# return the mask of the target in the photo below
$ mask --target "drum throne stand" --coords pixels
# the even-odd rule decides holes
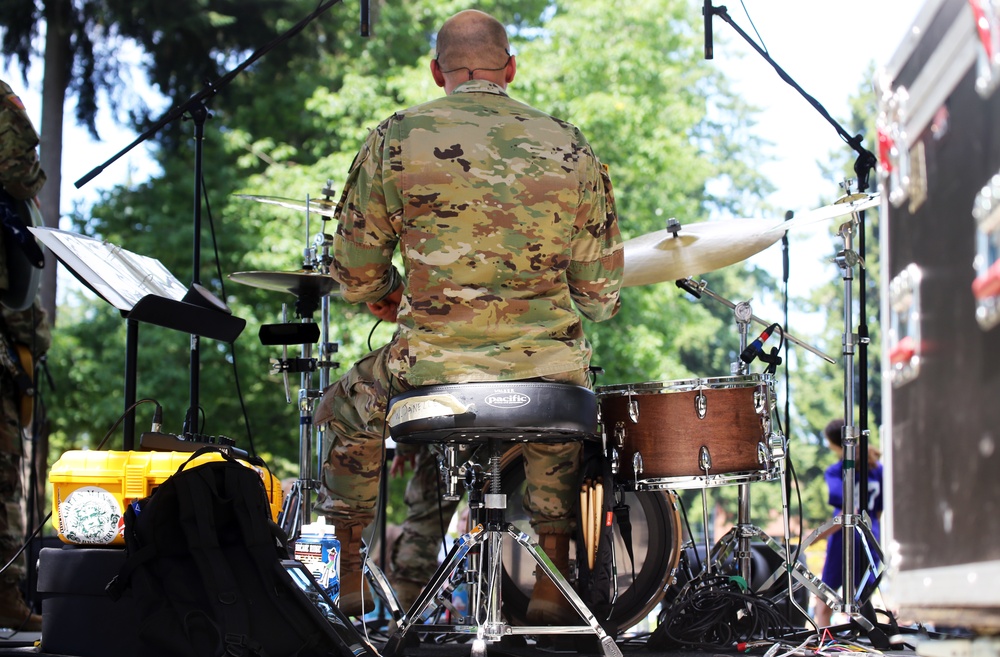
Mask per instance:
[[[568,442],[597,438],[596,401],[592,391],[575,385],[537,382],[500,382],[428,386],[399,395],[390,401],[387,421],[393,438],[398,442],[445,444],[446,484],[453,495],[458,472],[464,472],[475,527],[458,539],[441,565],[390,637],[382,654],[392,657],[400,655],[409,632],[475,635],[471,654],[475,657],[485,656],[486,644],[510,635],[589,634],[598,637],[604,657],[622,657],[621,651],[539,545],[505,519],[507,497],[501,489],[500,464],[505,442]],[[542,575],[549,578],[583,621],[582,625],[544,626],[511,626],[502,618],[502,544],[505,537],[513,540],[531,555]],[[469,611],[454,624],[425,624],[422,618],[464,565],[464,579],[470,586]],[[483,494],[484,482],[480,477],[481,468],[468,464],[459,466],[455,457],[457,445],[488,445],[490,466],[486,478],[490,491]]]

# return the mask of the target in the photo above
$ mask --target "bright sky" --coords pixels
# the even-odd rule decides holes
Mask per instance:
[[[847,130],[848,100],[862,85],[874,82],[865,76],[870,65],[885,67],[901,44],[923,3],[918,0],[840,0],[831,3],[814,0],[780,4],[771,0],[748,0],[727,4],[731,19],[745,32],[756,37],[750,18],[771,57],[804,91],[814,97]],[[856,154],[841,139],[834,128],[796,90],[779,78],[773,68],[727,23],[716,16],[714,23],[715,42],[714,64],[728,73],[748,100],[763,108],[756,130],[760,136],[774,143],[775,160],[761,170],[778,188],[767,200],[778,210],[776,219],[789,209],[799,214],[834,202],[843,192],[821,176],[819,163],[833,153],[853,161]],[[840,275],[839,269],[827,259],[832,252],[830,236],[841,221],[817,224],[790,234],[789,286],[792,296],[804,296],[815,286]],[[782,269],[780,243],[750,260],[781,279]],[[862,145],[876,153],[875,136],[866,134]],[[790,331],[795,334],[796,321],[793,314]],[[871,182],[878,182],[874,173]]]
[[[779,3],[772,0],[747,0],[726,4],[732,20],[755,39],[755,28],[774,61],[838,120],[846,120],[848,99],[864,81],[868,64],[886,65],[898,47],[922,4],[917,0],[805,0]],[[773,144],[774,162],[761,170],[778,188],[768,199],[781,218],[785,209],[801,213],[830,203],[840,195],[838,188],[823,180],[817,163],[833,151],[854,159],[849,147],[841,141],[834,128],[790,86],[781,80],[768,63],[722,18],[714,17],[714,55],[712,64],[727,73],[748,100],[763,109],[755,131]],[[62,200],[64,213],[78,200],[92,199],[98,188],[110,186],[126,177],[132,167],[141,178],[145,167],[142,147],[135,149],[81,189],[74,188],[72,183],[130,143],[135,135],[103,118],[99,125],[104,141],[94,143],[74,122],[68,106]],[[815,285],[840,274],[834,265],[822,260],[830,254],[830,225],[818,224],[791,236],[790,288],[793,295],[805,295]],[[31,71],[30,89],[23,90],[19,74],[7,70],[5,78],[16,87],[37,125],[40,111],[40,66]],[[750,260],[781,278],[781,247],[778,243]],[[866,135],[864,146],[875,152],[874,135]],[[691,0],[691,11],[700,16],[702,3]],[[755,308],[758,315],[769,321],[781,321],[777,315],[765,316]],[[794,335],[797,321],[793,318],[791,328]]]

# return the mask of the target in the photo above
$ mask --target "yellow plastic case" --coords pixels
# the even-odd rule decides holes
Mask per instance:
[[[189,452],[83,451],[67,451],[53,465],[48,476],[53,486],[52,513],[59,537],[64,543],[87,545],[123,545],[124,513],[127,504],[148,496],[193,455]],[[272,518],[276,521],[281,510],[283,494],[280,481],[266,469],[241,462],[259,472],[264,482],[270,504]],[[209,461],[223,459],[218,453],[207,453],[193,460],[189,467]]]

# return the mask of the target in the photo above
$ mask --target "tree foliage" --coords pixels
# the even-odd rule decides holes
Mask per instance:
[[[298,460],[299,408],[286,402],[280,378],[270,374],[270,360],[281,356],[280,348],[260,345],[259,326],[280,321],[284,303],[293,322],[321,317],[295,317],[293,296],[232,283],[231,272],[298,270],[304,266],[303,253],[334,231],[326,217],[301,212],[237,197],[238,193],[298,200],[320,196],[328,183],[336,198],[354,154],[370,128],[395,109],[439,96],[428,71],[435,30],[446,17],[470,4],[461,0],[374,2],[372,38],[357,36],[357,15],[341,5],[263,58],[213,97],[202,150],[204,183],[201,281],[248,323],[235,345],[201,341],[200,398],[206,434],[232,436],[244,447],[249,425],[256,450],[284,475],[294,474]],[[495,0],[476,5],[508,23],[519,66],[510,94],[579,126],[611,173],[625,238],[662,229],[670,216],[688,224],[724,215],[753,216],[770,188],[758,172],[760,147],[749,129],[755,112],[731,91],[722,72],[701,61],[700,18],[681,0],[640,0],[622,5],[592,1]],[[623,290],[621,313],[609,322],[586,325],[604,385],[727,376],[740,348],[732,310],[710,298],[693,299],[669,282]],[[106,33],[148,44],[145,68],[154,84],[171,98],[197,91],[199,76],[215,77],[313,8],[313,3],[261,3],[239,9],[217,0],[199,0],[197,23],[185,23],[180,12],[189,2],[147,11],[145,3],[106,5]],[[194,151],[191,123],[183,122],[157,136],[159,175],[139,184],[127,182],[104,193],[98,204],[73,214],[73,228],[159,259],[184,282],[192,281]],[[125,326],[117,312],[85,293],[74,296],[62,316],[50,362],[58,388],[48,394],[57,448],[95,446],[122,411]],[[165,408],[164,430],[178,433],[189,402],[189,337],[162,328],[142,326],[139,333],[138,396],[155,398]],[[379,324],[362,308],[331,297],[330,336],[339,346],[333,378],[364,353],[390,339],[392,327]],[[770,274],[737,266],[699,276],[715,293],[736,302],[777,288]],[[796,409],[816,432],[835,409],[834,373],[825,368],[794,393]],[[776,485],[755,491],[754,508],[765,515],[782,505]],[[814,477],[820,446],[812,439],[799,477]],[[732,487],[710,491],[714,498],[729,503],[737,491]],[[700,502],[685,494],[693,521],[700,518]],[[808,499],[808,518],[826,512]],[[139,409],[139,432],[152,411]],[[300,380],[291,377],[293,403]],[[181,43],[201,43],[182,53]],[[813,303],[834,307],[826,296]]]

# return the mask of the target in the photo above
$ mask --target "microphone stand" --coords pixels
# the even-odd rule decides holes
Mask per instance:
[[[858,190],[863,193],[868,189],[870,174],[877,164],[876,156],[862,146],[863,135],[850,136],[846,131],[815,98],[804,91],[770,56],[767,52],[733,21],[725,6],[713,6],[709,1],[703,11],[707,14],[718,15],[726,22],[772,66],[781,79],[790,85],[801,95],[832,125],[839,135],[858,155],[853,167],[858,181]],[[868,483],[867,453],[868,439],[867,389],[869,336],[866,311],[866,271],[862,266],[859,275],[859,306],[858,351],[859,409],[860,431],[849,424],[845,428],[845,437],[858,436],[858,451],[862,454],[861,466],[858,470],[861,509],[866,512],[868,499],[867,489]],[[867,634],[877,648],[884,649],[889,647],[888,639],[876,626],[877,622],[873,608],[867,603],[859,609],[854,609],[851,601],[845,598],[845,605],[852,618]],[[845,593],[854,586],[853,559],[846,556],[849,552],[853,555],[853,531],[847,531],[844,536],[845,546],[845,560],[844,587]],[[864,263],[865,249],[865,213],[861,210],[858,214],[859,254],[860,261]],[[847,488],[853,489],[854,481],[847,483],[845,474],[845,514],[853,515],[855,510],[846,508]],[[853,394],[849,398],[845,389],[845,407],[852,411],[854,401]],[[846,472],[854,468],[844,468]]]
[[[200,284],[201,247],[202,169],[203,158],[204,124],[210,114],[207,108],[207,102],[229,84],[244,70],[273,49],[291,39],[340,0],[328,0],[288,30],[254,52],[243,62],[214,82],[208,82],[204,88],[177,107],[171,110],[124,148],[75,182],[74,186],[79,189],[135,147],[150,138],[166,126],[189,114],[195,125],[194,203],[193,230],[193,270],[192,279],[193,287]],[[190,400],[184,423],[184,435],[199,433],[198,420],[199,416],[200,342],[198,334],[190,334]]]

